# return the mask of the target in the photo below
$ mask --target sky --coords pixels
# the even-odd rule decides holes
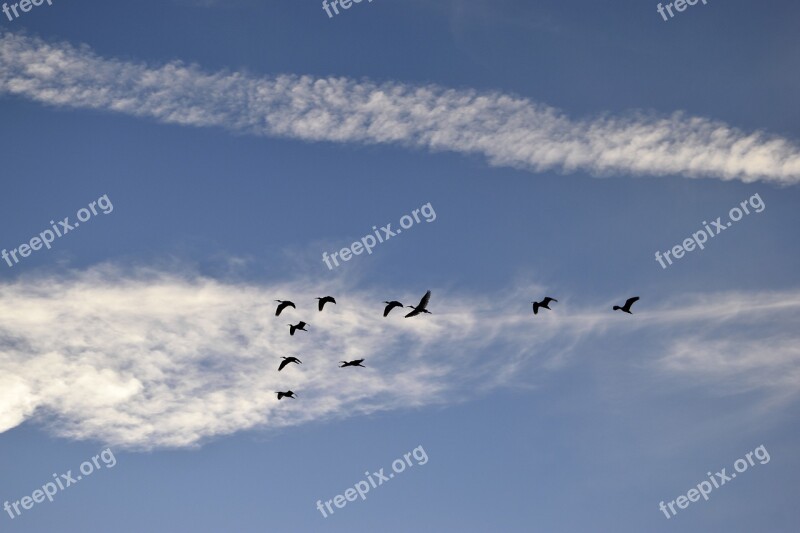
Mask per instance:
[[[798,414],[800,385],[800,254],[796,245],[800,218],[800,46],[797,2],[700,1],[669,18],[645,1],[467,0],[367,0],[329,16],[319,1],[191,0],[46,2],[0,17],[0,177],[0,457],[0,530],[102,532],[335,531],[549,532],[796,532],[800,514],[791,499],[800,472]],[[430,313],[405,319],[400,308],[383,317],[384,300],[414,306],[431,289]],[[548,296],[558,300],[534,315],[531,304]],[[307,321],[309,330],[290,337],[288,324]],[[303,362],[277,371],[283,356],[296,356]],[[631,314],[612,310],[637,295]],[[364,368],[339,368],[340,361],[364,360]],[[296,304],[275,317],[276,299]],[[320,313],[315,297],[336,297]],[[289,390],[298,397],[278,400],[275,392]]]

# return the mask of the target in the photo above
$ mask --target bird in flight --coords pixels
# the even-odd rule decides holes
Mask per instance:
[[[414,309],[406,315],[405,314],[405,318],[416,316],[422,313],[432,314],[427,310],[427,306],[431,296],[431,292],[429,289],[422,298],[417,306],[405,306]]]
[[[276,310],[275,316],[279,316],[283,310],[289,307],[296,309],[296,307],[294,303],[290,301],[274,300],[279,303]]]
[[[294,335],[296,330],[304,331],[308,332],[307,331],[304,327],[308,324],[306,322],[300,321],[297,325],[288,324],[290,328],[290,335],[292,336]]]
[[[280,363],[278,371],[280,371],[286,366],[291,363],[299,364],[303,363],[297,358],[293,356],[288,356],[290,357],[282,357],[283,361]]]
[[[550,310],[549,306],[550,302],[559,302],[555,299],[550,297],[546,297],[540,302],[530,302],[534,305],[532,306],[534,314],[538,314],[538,309],[542,308]]]
[[[356,366],[365,368],[364,365],[360,364],[365,360],[363,359],[359,359],[348,362],[346,361],[340,361],[341,364],[340,367],[341,368],[353,366],[355,367]]]
[[[293,391],[289,390],[290,391],[282,392],[276,392],[277,396],[277,399],[280,400],[284,397],[287,397],[293,399],[297,399],[295,398],[295,394]]]
[[[383,303],[387,304],[384,310],[383,316],[387,318],[388,315],[394,308],[399,307],[403,307],[402,303],[398,301],[384,301]]]
[[[318,306],[320,313],[322,310],[326,303],[331,303],[336,304],[336,300],[332,297],[331,296],[328,296],[324,297],[319,297],[315,299],[319,300]]]
[[[632,297],[628,299],[622,307],[618,306],[613,306],[613,310],[620,310],[624,312],[629,314],[633,314],[631,311],[631,307],[634,303],[640,299],[638,296],[636,297]]]

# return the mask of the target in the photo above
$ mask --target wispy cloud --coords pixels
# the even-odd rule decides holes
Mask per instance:
[[[306,280],[256,285],[154,271],[126,272],[107,266],[65,276],[23,278],[0,286],[0,432],[31,420],[56,435],[76,439],[97,439],[116,446],[141,449],[193,446],[209,438],[255,428],[275,428],[396,409],[455,402],[475,397],[501,386],[530,384],[530,375],[545,379],[548,372],[564,370],[623,334],[650,356],[652,374],[723,382],[730,393],[757,389],[787,397],[797,394],[800,371],[798,344],[800,293],[723,294],[684,299],[653,309],[644,305],[634,317],[611,312],[609,304],[582,308],[561,297],[559,309],[533,317],[518,294],[542,292],[540,287],[513,287],[502,297],[457,296],[434,288],[433,315],[414,319],[381,316],[384,298],[413,302],[420,294],[355,289],[341,281],[322,287]],[[275,318],[273,299],[291,298],[299,307]],[[319,314],[314,297],[333,292],[339,303]],[[298,355],[304,364],[277,372],[280,355]],[[337,362],[366,357],[366,369],[338,369]],[[308,321],[310,332],[288,336],[288,322]],[[300,398],[277,402],[274,391],[295,390]],[[760,300],[756,315],[745,304]]]
[[[212,73],[178,62],[157,66],[99,57],[87,47],[63,43],[50,44],[38,38],[15,34],[0,36],[0,92],[56,106],[113,111],[182,125],[223,127],[238,133],[344,143],[397,144],[423,149],[482,155],[493,165],[517,167],[537,171],[584,171],[597,175],[621,174],[632,175],[706,177],[749,182],[761,180],[791,185],[800,181],[800,146],[794,141],[761,132],[744,132],[719,121],[677,113],[670,116],[654,116],[642,113],[574,119],[554,108],[524,98],[500,93],[449,89],[433,85],[422,86],[291,75],[259,77],[239,72]]]

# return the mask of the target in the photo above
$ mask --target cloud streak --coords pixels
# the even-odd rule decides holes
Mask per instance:
[[[794,141],[761,132],[744,132],[719,121],[677,113],[665,117],[640,114],[573,119],[557,109],[524,98],[500,93],[449,89],[434,85],[421,86],[292,75],[260,77],[238,72],[204,72],[201,68],[177,62],[156,66],[100,57],[87,47],[63,43],[50,44],[38,38],[8,33],[0,36],[0,94],[14,95],[53,106],[111,111],[168,123],[199,127],[218,126],[237,133],[313,141],[372,144],[397,144],[419,149],[481,155],[493,165],[520,168],[532,171],[587,172],[594,175],[631,175],[705,177],[748,182],[765,181],[789,186],[800,182],[800,145]]]
[[[0,432],[31,420],[55,435],[72,439],[96,439],[121,448],[144,449],[195,446],[211,438],[251,429],[272,429],[384,411],[463,401],[512,384],[530,386],[553,372],[567,371],[583,357],[617,357],[611,344],[623,341],[639,363],[649,359],[648,373],[721,384],[727,394],[758,390],[783,399],[795,397],[800,387],[800,353],[797,348],[800,292],[719,294],[682,298],[655,310],[643,304],[633,317],[611,312],[609,303],[580,309],[563,297],[557,310],[533,318],[527,306],[521,307],[518,294],[541,292],[542,287],[516,287],[504,297],[457,296],[435,288],[431,305],[434,315],[407,320],[398,315],[383,319],[381,301],[388,297],[411,301],[420,295],[355,289],[341,281],[326,285],[340,303],[319,314],[314,297],[323,294],[323,288],[305,280],[256,285],[157,271],[124,272],[114,267],[104,266],[66,276],[23,278],[0,286]],[[275,318],[275,298],[291,298],[299,307]],[[282,355],[298,355],[304,364],[276,372]],[[339,369],[338,361],[365,357],[367,369]],[[288,336],[288,322],[308,321],[310,332]],[[296,390],[299,399],[276,401],[275,390]],[[748,302],[761,301],[755,315]]]

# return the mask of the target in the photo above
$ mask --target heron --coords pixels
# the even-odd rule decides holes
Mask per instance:
[[[328,296],[324,297],[319,297],[315,299],[319,300],[318,307],[320,312],[322,311],[325,304],[327,303],[331,303],[336,304],[336,300],[331,296]]]
[[[287,397],[292,399],[296,399],[295,394],[293,391],[289,390],[290,391],[282,392],[280,391],[276,392],[277,396],[277,399],[280,400],[284,397]]]
[[[282,357],[283,361],[280,363],[278,371],[280,371],[286,366],[291,363],[298,364],[302,364],[302,362],[297,358],[293,356],[288,356],[290,357]]]
[[[533,305],[533,313],[538,315],[538,309],[542,308],[550,310],[549,306],[550,302],[559,302],[555,299],[550,297],[546,297],[540,302],[531,302]]]
[[[290,335],[292,336],[294,335],[296,330],[304,331],[308,332],[307,331],[304,327],[308,324],[306,322],[300,321],[297,325],[288,324],[290,328]]]
[[[426,309],[431,296],[431,292],[429,289],[422,298],[417,306],[405,306],[414,309],[406,315],[405,314],[405,318],[416,316],[422,313],[432,314]]]
[[[383,303],[387,304],[384,310],[383,315],[385,317],[389,316],[388,315],[394,308],[399,307],[403,307],[402,303],[398,301],[384,301]]]
[[[280,316],[281,312],[288,307],[296,308],[295,304],[293,302],[286,300],[287,301],[280,300],[276,300],[274,301],[279,302],[279,304],[276,309],[275,316]]]
[[[340,361],[341,364],[340,367],[341,368],[353,366],[354,367],[360,367],[365,368],[364,365],[360,364],[366,359],[356,359],[358,360],[348,361],[350,362],[344,361]]]
[[[620,310],[624,312],[629,314],[633,314],[631,311],[631,307],[634,303],[640,299],[638,296],[636,297],[632,297],[628,299],[622,307],[618,306],[613,306],[613,310]]]

